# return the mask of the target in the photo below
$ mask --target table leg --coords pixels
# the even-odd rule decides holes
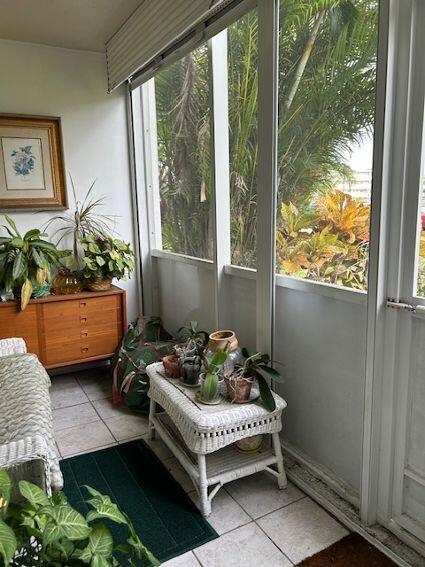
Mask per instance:
[[[155,438],[155,428],[153,423],[153,419],[155,415],[156,411],[156,403],[151,397],[150,401],[149,418],[149,438],[152,440],[156,439]]]
[[[204,517],[208,517],[211,512],[211,503],[208,497],[208,488],[206,470],[206,457],[202,454],[198,454],[199,483],[199,493],[201,504],[201,511]]]
[[[279,433],[273,433],[272,436],[274,452],[277,458],[278,458],[277,463],[277,467],[279,475],[278,476],[278,486],[281,490],[287,487],[287,479],[284,467],[281,447]]]

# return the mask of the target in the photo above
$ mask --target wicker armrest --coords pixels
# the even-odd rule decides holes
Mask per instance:
[[[0,445],[0,468],[6,469],[11,477],[14,485],[14,496],[17,496],[17,487],[19,480],[25,479],[43,488],[49,495],[51,494],[50,477],[50,459],[47,444],[44,438],[40,435],[36,435],[32,437],[28,437]]]
[[[0,357],[9,355],[18,354],[26,354],[27,350],[25,342],[22,338],[9,338],[5,339],[0,339]]]

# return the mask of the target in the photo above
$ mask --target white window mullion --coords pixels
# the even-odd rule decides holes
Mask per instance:
[[[217,35],[209,41],[210,66],[211,124],[213,176],[213,196],[212,203],[214,219],[214,261],[215,283],[215,322],[217,329],[222,327],[225,316],[220,298],[224,297],[223,289],[225,274],[224,266],[230,264],[231,258],[230,229],[230,194],[229,171],[229,138],[228,115],[228,82],[227,59],[227,29]]]
[[[259,43],[258,74],[258,144],[259,151],[257,181],[258,190],[257,201],[257,266],[256,309],[257,349],[262,352],[269,353],[273,359],[275,291],[275,240],[277,181],[277,133],[278,111],[277,99],[278,95],[278,48],[279,4],[278,0],[258,2],[258,16],[259,24],[258,39]]]

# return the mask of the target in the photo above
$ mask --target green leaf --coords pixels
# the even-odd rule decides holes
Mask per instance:
[[[6,220],[8,223],[13,229],[18,237],[21,238],[21,236],[13,219],[6,214],[5,215]]]
[[[36,237],[39,238],[41,235],[41,231],[38,229],[32,229],[28,231],[24,234],[23,240],[28,240],[32,239]]]
[[[3,559],[4,565],[9,565],[17,550],[17,541],[13,531],[4,521],[0,519],[0,555]]]
[[[276,405],[275,401],[268,384],[262,375],[257,374],[257,376],[261,398],[265,406],[269,411],[273,411],[276,409]]]
[[[219,367],[223,365],[227,358],[227,353],[223,351],[218,351],[212,356],[210,360],[210,364]]]
[[[93,555],[101,555],[109,558],[112,554],[113,548],[113,538],[109,529],[105,525],[97,524],[92,527],[92,530],[89,537],[88,546]]]
[[[32,247],[31,250],[32,255],[35,262],[38,267],[42,268],[46,268],[48,265],[48,263],[42,251],[34,247]]]
[[[10,478],[6,471],[4,469],[0,469],[0,503],[2,498],[4,500],[0,505],[0,512],[6,509],[9,502],[11,493],[12,485]]]
[[[49,499],[46,493],[41,488],[34,484],[24,480],[19,482],[19,490],[22,495],[30,504],[36,508],[39,506],[48,506],[50,503]]]
[[[19,251],[16,255],[13,264],[13,268],[12,275],[14,280],[18,280],[24,275],[27,268],[27,261],[25,256],[23,252]]]
[[[284,383],[285,381],[284,379],[278,371],[265,365],[257,365],[255,369],[257,373],[261,374],[264,378],[268,378],[280,383]]]
[[[101,256],[96,256],[96,260],[97,264],[101,267],[106,263],[103,257]]]
[[[215,374],[207,373],[203,387],[202,394],[204,399],[209,401],[213,399],[216,393],[218,384],[218,376]]]
[[[120,511],[115,503],[113,503],[109,497],[102,494],[91,487],[85,486],[86,490],[94,497],[86,501],[95,509],[89,512],[87,516],[87,521],[92,521],[99,518],[106,518],[118,523],[126,524],[127,522],[125,516]]]
[[[82,540],[89,536],[91,529],[82,515],[68,505],[46,507],[42,510],[44,514],[48,515],[51,519],[46,525],[44,530],[43,541],[44,545],[47,545],[58,539],[65,537],[71,540]]]
[[[54,252],[58,251],[55,245],[49,242],[47,242],[43,240],[35,239],[37,240],[32,240],[32,245],[42,249],[49,250]]]

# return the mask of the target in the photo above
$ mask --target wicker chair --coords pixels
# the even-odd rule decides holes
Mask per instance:
[[[63,482],[53,432],[52,416],[49,393],[50,379],[47,373],[34,354],[27,354],[24,339],[12,338],[0,340],[0,468],[5,468],[11,476],[16,487],[18,480],[24,479],[33,482],[43,488],[50,494],[52,490],[62,489]]]

